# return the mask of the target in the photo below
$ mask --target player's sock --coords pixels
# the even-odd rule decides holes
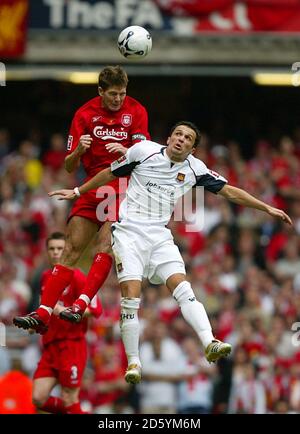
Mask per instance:
[[[65,409],[65,413],[68,414],[88,414],[88,413],[82,410],[81,407],[80,402],[78,402],[73,404],[69,406],[66,406]]]
[[[197,301],[194,293],[189,282],[185,281],[179,284],[175,289],[173,293],[173,297],[175,298],[179,305],[181,309],[182,314],[184,318],[188,323],[195,331],[199,337],[205,349],[211,343],[214,338],[212,332],[211,325],[204,307],[203,304]]]
[[[86,283],[82,291],[81,296],[73,304],[79,307],[80,311],[84,312],[89,303],[97,293],[99,289],[103,284],[107,278],[111,268],[112,264],[112,257],[105,253],[97,253],[94,258],[93,262],[87,277]]]
[[[62,292],[70,283],[72,279],[73,275],[73,269],[68,268],[62,265],[58,264],[53,268],[52,273],[46,282],[41,298],[41,305],[36,311],[42,320],[46,323],[48,322],[52,312],[47,309],[49,308],[53,309],[59,298]]]
[[[121,297],[121,314],[120,323],[121,335],[127,358],[128,362],[128,365],[135,364],[141,365],[139,357],[139,328],[138,311],[140,303],[140,298],[127,298]]]
[[[40,406],[40,410],[50,413],[56,413],[63,414],[66,412],[62,399],[58,397],[54,397],[50,396],[46,402],[41,408]]]

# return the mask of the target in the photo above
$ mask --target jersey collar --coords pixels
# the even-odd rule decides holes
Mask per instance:
[[[176,164],[177,165],[183,164],[186,160],[185,158],[185,160],[181,162],[177,162],[170,159],[166,151],[167,147],[168,146],[163,146],[161,150],[162,155],[164,156],[166,160],[172,164],[172,166]]]

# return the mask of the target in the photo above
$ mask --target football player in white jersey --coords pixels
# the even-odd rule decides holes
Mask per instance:
[[[125,376],[126,381],[133,384],[141,381],[141,363],[139,357],[139,334],[138,311],[140,303],[142,278],[146,277],[154,284],[164,283],[168,288],[179,305],[183,316],[196,332],[204,347],[207,360],[212,363],[231,352],[231,345],[215,339],[203,304],[196,300],[192,287],[186,279],[184,263],[178,248],[174,243],[171,232],[166,226],[171,216],[177,199],[193,187],[200,186],[209,191],[219,194],[240,205],[259,209],[292,225],[291,219],[284,211],[275,208],[257,199],[241,189],[228,185],[227,180],[217,173],[210,171],[202,161],[193,157],[193,153],[200,140],[200,134],[198,128],[190,122],[182,121],[173,126],[166,146],[150,141],[136,144],[127,151],[126,155],[116,161],[108,168],[100,172],[83,185],[72,190],[60,190],[49,193],[50,196],[59,195],[61,199],[71,200],[92,189],[103,185],[117,177],[131,174],[125,200],[121,204],[118,222],[114,223],[112,229],[112,246],[115,258],[117,274],[121,289],[121,333],[128,360],[128,366]]]

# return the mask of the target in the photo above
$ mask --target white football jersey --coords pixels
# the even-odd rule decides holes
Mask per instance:
[[[131,174],[131,176],[125,198],[120,207],[119,216],[119,221],[128,220],[137,223],[159,224],[166,225],[169,221],[173,212],[177,200],[193,187],[198,186],[202,186],[213,193],[217,193],[227,182],[225,178],[215,172],[209,170],[203,162],[190,155],[182,162],[175,162],[171,161],[166,152],[167,147],[151,141],[144,140],[129,148],[126,154],[111,164],[111,171],[116,176],[123,176]]]

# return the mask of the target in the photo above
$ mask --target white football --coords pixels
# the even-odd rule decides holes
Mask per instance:
[[[121,53],[125,58],[130,59],[134,59],[143,58],[151,51],[152,45],[152,39],[150,34],[145,28],[138,26],[130,26],[121,31],[118,38],[118,47]]]

